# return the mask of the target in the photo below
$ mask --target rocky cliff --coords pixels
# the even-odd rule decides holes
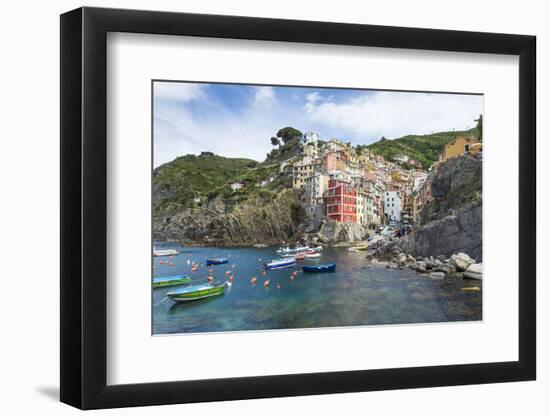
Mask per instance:
[[[161,240],[176,240],[185,245],[220,246],[247,246],[257,244],[278,245],[283,241],[295,241],[301,234],[303,218],[296,194],[293,190],[286,190],[276,195],[270,202],[259,198],[233,205],[228,204],[220,195],[200,208],[191,210],[184,210],[175,215],[156,220],[153,229],[154,239]]]
[[[425,207],[415,230],[412,234],[400,239],[397,244],[402,250],[415,256],[434,256],[441,255],[448,257],[456,253],[463,252],[469,255],[478,262],[482,262],[482,162],[468,156],[464,156],[447,161],[442,164],[432,180],[432,193],[434,200]]]
[[[353,242],[365,240],[369,235],[368,229],[366,227],[353,223],[345,223],[330,221],[322,221],[318,232],[308,236],[308,240],[329,245],[331,245],[342,242]]]

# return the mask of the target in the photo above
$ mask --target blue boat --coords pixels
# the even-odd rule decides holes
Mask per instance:
[[[218,265],[228,263],[228,259],[226,258],[214,258],[210,259],[206,259],[206,266],[214,265]]]
[[[303,266],[303,272],[308,272],[312,273],[317,272],[332,272],[336,270],[336,263],[330,263],[332,264],[317,265]]]
[[[286,268],[294,266],[296,263],[296,259],[294,258],[284,258],[286,259],[281,259],[273,260],[269,263],[264,264],[265,268],[268,270],[274,270]]]

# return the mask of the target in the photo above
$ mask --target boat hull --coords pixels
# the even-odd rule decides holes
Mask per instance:
[[[178,255],[178,252],[174,249],[169,249],[165,250],[154,250],[153,252],[153,256],[156,257],[160,257],[173,256]]]
[[[284,263],[283,261],[268,263],[269,264],[264,264],[266,270],[275,270],[287,268],[292,267],[296,264],[296,260],[293,258],[289,258],[291,259],[285,259]]]
[[[225,285],[220,285],[214,287],[198,289],[196,290],[189,290],[180,292],[168,293],[167,296],[175,302],[184,302],[193,301],[224,294],[225,289]]]
[[[152,283],[153,288],[161,288],[178,285],[187,284],[191,282],[191,278],[184,276],[180,276],[182,277],[166,277],[161,279],[155,280],[153,280],[153,285]]]
[[[309,273],[324,272],[331,272],[336,270],[336,263],[332,263],[332,264],[321,265],[309,266],[302,266],[303,272]]]
[[[207,259],[205,263],[206,263],[206,266],[217,265],[225,264],[228,263],[228,259]]]

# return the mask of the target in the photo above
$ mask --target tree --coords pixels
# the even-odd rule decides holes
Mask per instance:
[[[272,146],[278,146],[280,143],[279,139],[276,137],[271,137],[271,142]]]
[[[293,139],[299,139],[303,136],[302,132],[292,127],[287,127],[283,128],[278,131],[276,136],[281,139],[285,144]]]
[[[480,114],[478,119],[474,119],[477,123],[476,129],[478,133],[478,137],[481,143],[482,139],[483,128],[482,126],[483,122],[483,118],[482,114]]]

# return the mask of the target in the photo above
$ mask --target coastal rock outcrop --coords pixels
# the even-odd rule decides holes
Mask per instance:
[[[342,242],[353,242],[365,240],[369,234],[367,228],[357,223],[345,223],[330,221],[323,221],[316,236],[319,242],[330,245]]]
[[[481,263],[477,264],[472,264],[468,267],[464,273],[464,278],[475,279],[482,280],[483,268]]]
[[[482,162],[469,156],[463,156],[446,161],[441,164],[432,181],[432,193],[434,200],[429,203],[422,212],[413,233],[402,238],[397,243],[402,250],[415,256],[423,257],[440,254],[446,257],[462,252],[468,254],[477,261],[482,261]],[[467,262],[459,261],[461,269]]]
[[[202,246],[238,246],[261,245],[279,245],[283,241],[297,240],[301,233],[301,219],[297,212],[297,199],[295,193],[291,190],[287,190],[280,193],[272,201],[248,201],[233,206],[228,204],[219,196],[215,198],[199,209],[184,210],[176,214],[154,222],[153,233],[154,239],[163,240],[176,240],[187,246],[197,245]]]

